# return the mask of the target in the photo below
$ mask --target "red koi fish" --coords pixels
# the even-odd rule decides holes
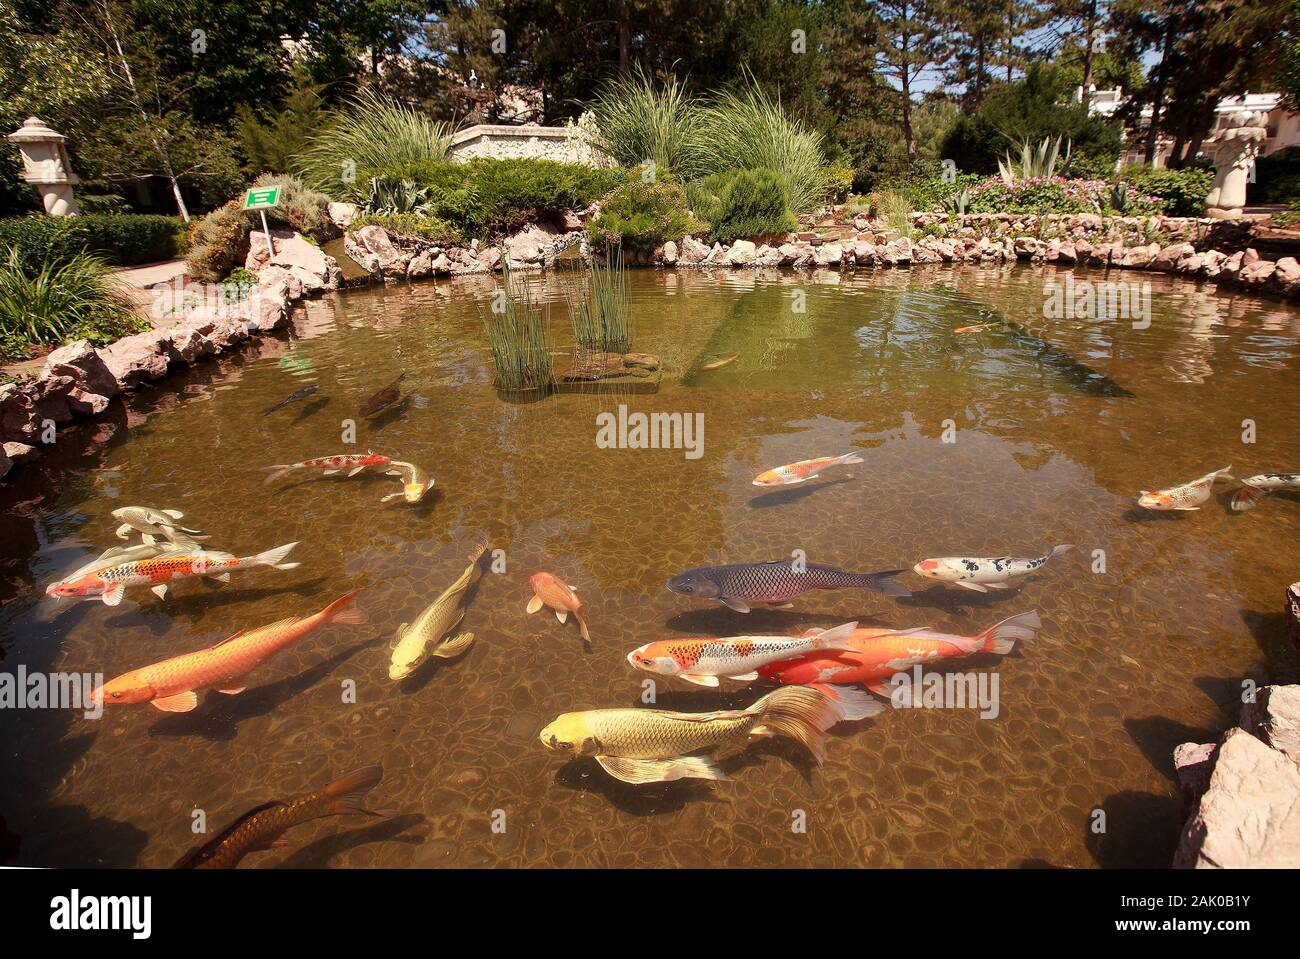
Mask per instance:
[[[313,468],[323,470],[323,475],[334,475],[347,469],[347,477],[355,476],[370,467],[388,466],[392,460],[388,457],[380,454],[367,453],[365,454],[340,454],[312,459],[297,463],[276,465],[264,468],[271,471],[265,482],[269,484],[292,471],[300,469]]]
[[[844,685],[861,684],[879,695],[889,696],[888,678],[919,664],[924,665],[968,656],[981,652],[1006,656],[1018,641],[1032,639],[1041,625],[1038,612],[1032,611],[1007,618],[973,637],[942,633],[928,628],[899,629],[859,628],[847,642],[854,650],[838,649],[814,652],[760,667],[757,671],[761,678],[789,685]]]

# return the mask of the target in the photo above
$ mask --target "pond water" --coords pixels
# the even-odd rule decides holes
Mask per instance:
[[[118,674],[324,604],[358,586],[370,624],[324,628],[259,668],[243,694],[202,693],[196,711],[169,715],[146,705],[110,706],[99,721],[65,709],[0,714],[0,859],[31,865],[169,866],[193,843],[191,812],[201,808],[214,830],[261,802],[306,791],[366,762],[385,766],[369,805],[397,809],[394,820],[326,819],[293,829],[288,849],[250,855],[245,866],[1160,866],[1169,864],[1181,820],[1170,752],[1180,741],[1205,741],[1235,720],[1242,679],[1295,682],[1298,664],[1281,615],[1283,589],[1300,571],[1300,498],[1275,495],[1244,515],[1228,511],[1224,485],[1199,512],[1157,515],[1135,510],[1133,497],[1231,465],[1236,476],[1300,468],[1300,311],[1163,277],[1122,276],[1151,286],[1150,323],[1044,318],[1045,287],[1065,273],[1008,267],[823,274],[632,272],[633,348],[662,358],[659,391],[553,395],[528,404],[498,398],[480,318],[494,281],[484,278],[351,292],[305,304],[286,336],[148,388],[3,488],[3,668]],[[724,765],[733,781],[629,785],[540,747],[538,731],[564,710],[640,705],[643,679],[624,659],[635,645],[676,636],[795,632],[847,622],[973,634],[1002,618],[1036,608],[1044,629],[1006,658],[973,660],[969,668],[999,674],[1000,714],[991,720],[964,709],[895,710],[833,731],[820,769],[790,739],[765,740]],[[862,571],[906,567],[933,555],[1035,555],[1064,542],[1076,545],[1017,588],[985,595],[902,575],[911,597],[824,590],[749,616],[665,590],[665,580],[687,567],[791,557]],[[135,586],[119,607],[46,599],[43,587],[117,542],[110,511],[129,504],[180,510],[220,548],[243,556],[296,540],[299,569],[238,571],[225,589],[184,581],[164,601]],[[400,684],[387,677],[392,636],[462,573],[467,545],[481,532],[504,554],[505,571],[484,573],[464,619],[477,641],[461,659],[432,662]],[[339,452],[342,420],[404,370],[405,408],[358,425],[357,445],[426,467],[437,486],[421,505],[379,502],[398,485],[389,477],[287,477],[268,487],[264,467]],[[597,448],[596,417],[622,404],[632,411],[703,413],[703,452]],[[586,652],[573,624],[526,612],[531,574],[545,569],[579,588],[594,642]],[[692,711],[748,705],[765,687],[725,682],[720,692],[660,678],[657,706]],[[853,450],[866,462],[778,492],[750,485],[771,466]],[[563,290],[573,277],[560,272],[533,281],[554,307],[557,345],[567,342]],[[268,416],[265,408],[311,383],[316,394]]]

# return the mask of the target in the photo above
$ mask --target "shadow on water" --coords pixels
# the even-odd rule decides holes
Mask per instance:
[[[718,793],[715,784],[700,779],[683,779],[672,782],[652,784],[630,784],[611,777],[592,757],[582,757],[566,763],[557,770],[553,779],[555,785],[574,791],[595,793],[625,813],[638,816],[654,816],[677,812],[689,805],[699,802],[724,803],[728,801]]]
[[[867,615],[846,618],[840,615],[756,607],[748,614],[737,613],[719,604],[716,608],[703,608],[691,610],[670,617],[664,624],[665,629],[696,635],[734,636],[739,635],[778,635],[797,632],[816,626],[832,627],[856,618],[860,626],[877,626],[892,628],[877,616]]]
[[[182,618],[191,623],[201,622],[212,610],[262,599],[296,596],[308,598],[320,595],[327,580],[323,576],[289,586],[241,587],[228,586],[178,597],[172,592],[163,600],[144,590],[135,610],[107,620],[109,626],[137,625],[133,617],[149,613],[169,614],[150,618],[143,624],[155,635],[163,635],[175,626],[169,617]]]
[[[1023,578],[1022,582],[1001,590],[991,590],[983,593],[961,587],[938,584],[914,591],[909,595],[894,598],[898,606],[919,609],[938,609],[950,615],[958,615],[971,610],[987,610],[991,613],[1005,601],[1019,599],[1022,587],[1029,578]]]
[[[1084,845],[1096,863],[1105,868],[1168,868],[1173,860],[1182,824],[1179,796],[1173,794],[1166,796],[1134,791],[1124,791],[1109,796],[1099,807],[1104,816],[1105,832],[1094,831],[1095,816],[1091,814],[1085,817],[1082,825]]]
[[[330,397],[326,396],[314,400],[308,403],[299,410],[290,422],[290,425],[297,425],[316,413],[324,409],[330,402]]]
[[[1012,321],[1005,320],[1001,323],[1012,335],[1017,344],[1036,358],[1040,364],[1053,370],[1066,383],[1076,390],[1089,395],[1111,397],[1131,397],[1135,395],[1111,379],[1062,350],[1034,335],[1024,327]]]
[[[403,418],[408,410],[411,402],[411,396],[404,395],[401,400],[371,416],[364,418],[368,432],[379,432],[389,425]]]
[[[202,692],[198,708],[188,713],[166,714],[163,718],[153,723],[149,730],[149,737],[171,738],[198,737],[212,742],[232,740],[237,734],[240,724],[248,720],[268,714],[277,707],[321,682],[340,665],[362,650],[382,644],[380,637],[349,647],[293,676],[261,686],[251,687],[233,697],[211,690]]]
[[[345,830],[319,839],[296,850],[272,868],[322,868],[330,866],[333,859],[349,850],[374,843],[393,842],[415,845],[421,844],[425,839],[418,835],[401,835],[408,830],[426,820],[421,814],[407,814],[388,819],[375,821],[368,825],[356,822],[356,817],[339,817],[329,820]],[[355,824],[355,828],[345,829],[347,824]]]
[[[789,504],[805,499],[820,490],[848,482],[852,482],[852,478],[846,477],[839,479],[823,481],[810,485],[802,484],[757,495],[750,499],[747,504],[750,508],[764,508]]]

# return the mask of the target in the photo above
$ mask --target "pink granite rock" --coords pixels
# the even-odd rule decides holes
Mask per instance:
[[[70,376],[81,390],[110,398],[119,393],[119,386],[100,354],[85,340],[79,340],[52,351],[48,356],[39,377],[44,378],[56,375]]]

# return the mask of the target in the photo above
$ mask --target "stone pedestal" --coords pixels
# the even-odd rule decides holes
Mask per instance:
[[[1214,180],[1207,198],[1207,215],[1216,218],[1229,218],[1239,216],[1243,211],[1246,201],[1247,174],[1258,153],[1260,146],[1267,134],[1262,115],[1243,112],[1233,118],[1238,124],[1219,133],[1215,138],[1212,155],[1216,167]]]

